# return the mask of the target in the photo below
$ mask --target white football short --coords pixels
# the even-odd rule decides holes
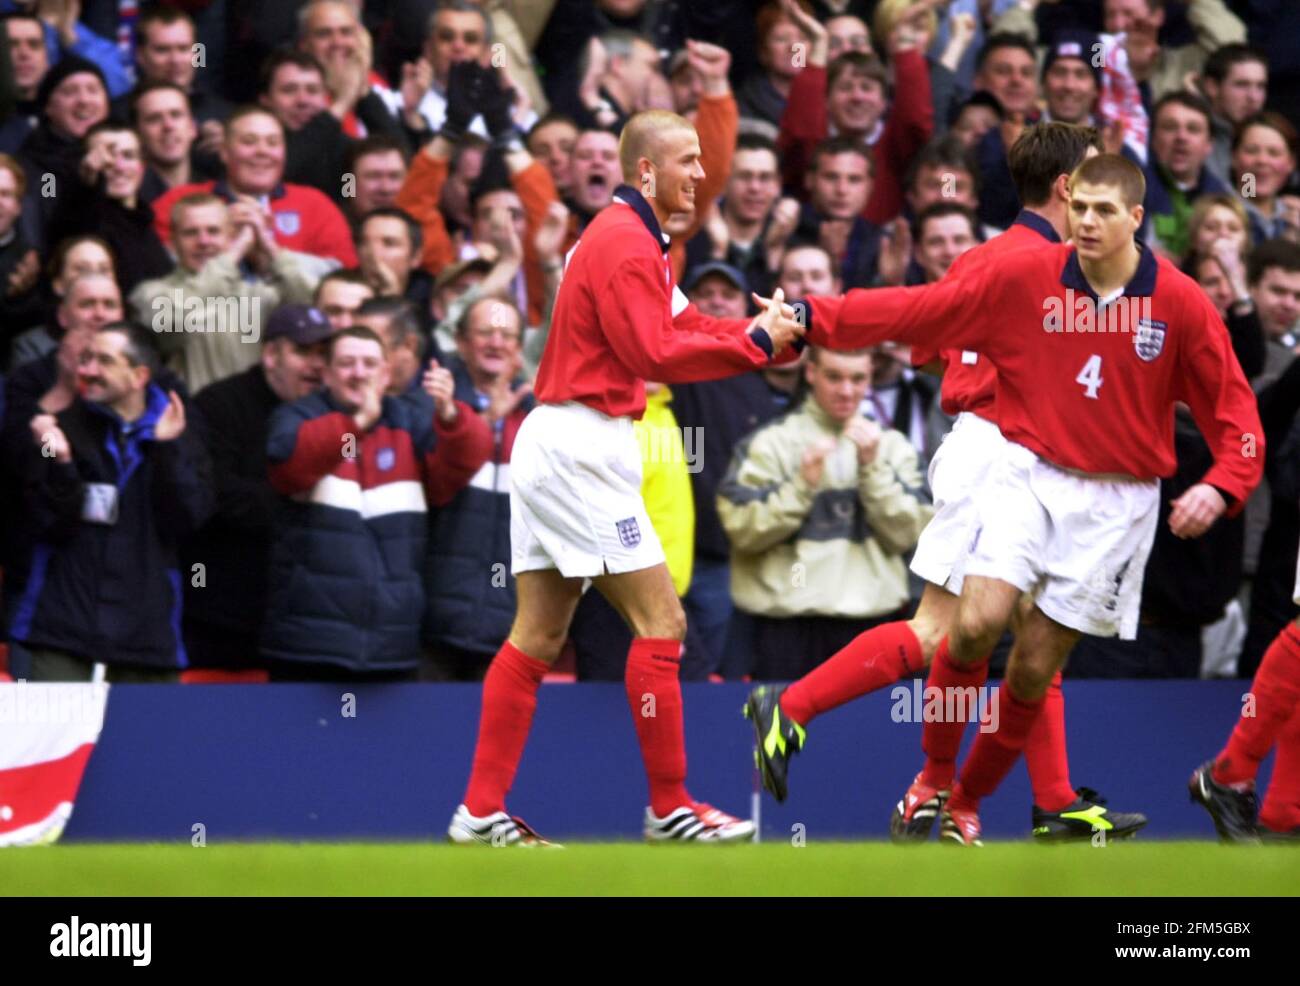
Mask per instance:
[[[1086,634],[1135,639],[1140,609],[1143,575],[1158,523],[1159,483],[1117,476],[1091,476],[1054,466],[1022,446],[1008,441],[997,467],[976,498],[980,523],[966,563],[966,574],[998,578],[1030,594],[1041,611],[1056,622]]]
[[[962,412],[932,458],[928,472],[935,513],[921,534],[910,567],[915,575],[958,596],[962,587],[967,550],[974,539],[979,521],[975,498],[977,491],[987,483],[1002,454],[1006,441],[995,424],[973,413]]]
[[[613,418],[574,401],[561,404],[541,404],[528,414],[516,436],[510,461],[512,573],[557,568],[564,576],[589,578],[650,568],[665,561],[663,549],[650,520],[641,494],[642,464],[631,417]]]

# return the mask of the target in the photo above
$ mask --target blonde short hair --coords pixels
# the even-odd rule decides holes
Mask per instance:
[[[634,114],[626,123],[619,137],[619,161],[623,177],[626,182],[635,183],[637,179],[637,163],[643,156],[654,160],[659,150],[659,143],[664,134],[675,131],[685,131],[695,134],[695,129],[689,120],[673,112],[664,110],[649,110]]]

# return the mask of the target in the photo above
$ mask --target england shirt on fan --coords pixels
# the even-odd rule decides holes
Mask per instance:
[[[322,191],[306,186],[282,182],[268,195],[258,199],[271,213],[273,235],[278,246],[297,252],[336,260],[345,267],[357,266],[357,258],[348,222],[336,205]],[[236,199],[236,194],[225,181],[221,180],[175,186],[153,202],[155,229],[165,245],[171,246],[171,212],[176,203],[185,196],[197,193],[211,193],[228,202]]]

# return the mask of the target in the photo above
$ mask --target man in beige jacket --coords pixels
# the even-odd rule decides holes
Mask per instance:
[[[140,283],[129,299],[137,319],[155,332],[158,345],[169,367],[183,378],[193,394],[213,382],[246,370],[259,361],[261,334],[273,309],[284,303],[310,304],[316,282],[322,270],[322,260],[279,247],[269,229],[264,214],[241,202],[229,206],[214,194],[200,193],[179,199],[172,211],[173,244],[179,265],[168,276]]]
[[[870,383],[873,358],[868,352],[844,353],[812,348],[804,371],[810,392],[804,403],[756,431],[738,446],[717,498],[719,517],[732,545],[732,592],[736,606],[756,618],[754,678],[771,680],[799,678],[875,623],[898,619],[910,600],[905,559],[933,512],[916,452],[906,437],[859,414]]]

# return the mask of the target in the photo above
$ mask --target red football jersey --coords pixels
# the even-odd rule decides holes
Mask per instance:
[[[997,377],[991,362],[971,350],[946,349],[937,353],[933,349],[923,346],[913,346],[912,361],[915,366],[920,366],[941,358],[945,363],[941,391],[941,406],[950,416],[970,411],[992,422],[996,422],[995,404]],[[993,263],[1020,249],[1061,242],[1048,219],[1023,209],[1012,225],[1004,232],[962,254],[950,267],[947,277],[963,276],[979,265]]]
[[[267,199],[267,206],[271,212],[273,236],[277,244],[289,250],[336,259],[346,268],[357,265],[357,257],[347,221],[338,207],[323,193],[312,187],[282,182]],[[153,203],[155,230],[164,244],[171,245],[171,211],[175,204],[187,195],[207,192],[230,202],[234,194],[225,180],[188,184],[171,188]]]
[[[1233,498],[1230,510],[1238,510],[1261,478],[1264,452],[1256,400],[1239,367],[1224,324],[1198,284],[1143,246],[1138,268],[1119,300],[1103,305],[1093,296],[1072,246],[1048,245],[1016,251],[997,263],[923,287],[855,290],[840,298],[808,298],[808,341],[840,349],[862,348],[890,339],[944,348],[970,348],[989,358],[998,373],[996,421],[1004,436],[1056,464],[1090,474],[1119,474],[1148,479],[1174,474],[1173,411],[1175,402],[1186,402],[1214,455],[1214,464],[1203,479]]]
[[[666,242],[652,211],[636,190],[620,185],[615,202],[595,216],[569,255],[555,304],[551,328],[535,382],[535,397],[545,403],[577,401],[608,415],[641,418],[645,407],[645,379],[672,384],[718,379],[768,365],[770,355],[745,332],[751,320],[713,318],[700,313],[675,284]]]

